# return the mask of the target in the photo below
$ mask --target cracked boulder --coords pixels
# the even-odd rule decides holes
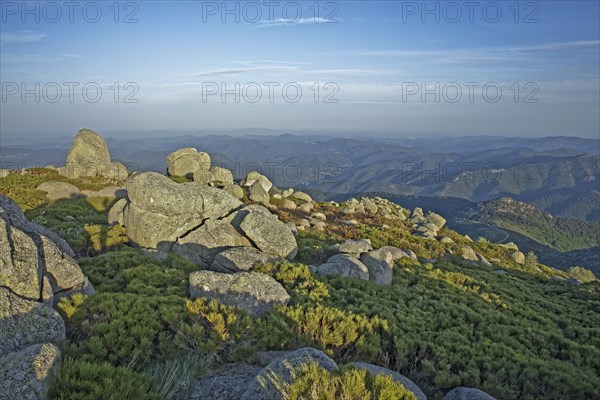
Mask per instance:
[[[234,248],[228,249],[216,255],[213,262],[209,268],[214,271],[230,273],[244,271],[249,271],[260,265],[280,263],[284,261],[284,259],[278,256],[264,253],[256,249],[249,247],[236,247]]]

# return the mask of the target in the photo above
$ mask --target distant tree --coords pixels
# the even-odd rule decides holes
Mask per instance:
[[[572,277],[577,279],[582,282],[590,282],[596,280],[596,278],[593,272],[585,268],[577,266],[568,269],[568,274]]]

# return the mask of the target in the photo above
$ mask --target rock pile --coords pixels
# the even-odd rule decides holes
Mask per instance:
[[[438,236],[438,232],[445,226],[446,220],[441,216],[433,212],[429,212],[426,217],[421,208],[418,207],[413,210],[409,221],[415,225],[413,236],[433,240]]]
[[[395,261],[403,257],[417,258],[413,252],[410,256],[407,252],[392,246],[385,246],[377,250],[373,250],[369,239],[350,239],[340,244],[337,249],[339,253],[329,258],[327,262],[317,267],[317,273],[322,276],[335,275],[346,277],[353,277],[365,280],[370,280],[375,283],[382,285],[391,285],[393,277],[393,268]]]
[[[78,292],[93,293],[93,289],[72,257],[74,255],[67,243],[45,228],[27,220],[18,205],[6,197],[0,195],[0,377],[2,398],[13,399],[45,399],[49,381],[60,358],[60,351],[56,344],[65,339],[65,326],[62,318],[51,306],[61,297]]]
[[[81,129],[76,136],[72,143],[68,153],[65,166],[57,169],[59,173],[71,179],[75,179],[81,177],[91,177],[100,176],[117,181],[123,181],[127,178],[128,174],[124,165],[118,162],[111,162],[111,158],[105,140],[97,133],[88,129]]]
[[[116,202],[109,214],[112,223],[121,221],[127,228],[127,234],[131,242],[143,248],[165,252],[173,251],[182,255],[194,262],[201,268],[222,272],[248,271],[265,260],[280,260],[293,258],[296,254],[298,247],[291,229],[263,206],[254,204],[246,206],[226,190],[196,182],[176,183],[165,176],[155,173],[148,172],[132,175],[126,182],[128,200]]]
[[[359,199],[353,198],[345,202],[345,206],[339,211],[344,214],[360,214],[384,217],[382,218],[393,220],[406,220],[407,210],[400,206],[386,199],[378,197],[368,198],[367,196]]]

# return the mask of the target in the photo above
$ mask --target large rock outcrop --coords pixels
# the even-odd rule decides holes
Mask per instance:
[[[117,181],[123,181],[127,178],[128,174],[124,165],[118,162],[111,162],[110,154],[104,138],[94,131],[87,129],[81,129],[76,136],[73,141],[67,156],[65,166],[57,169],[59,173],[72,179],[83,177],[91,177],[100,176]]]
[[[51,306],[58,298],[78,292],[93,293],[93,289],[72,257],[73,253],[68,244],[45,228],[27,220],[18,205],[8,198],[0,195],[0,399],[25,399],[42,400],[47,398],[46,393],[49,381],[60,358],[60,352],[56,344],[65,339],[65,324],[61,317]]]
[[[165,176],[155,173],[147,172],[133,175],[126,181],[128,199],[118,202],[109,213],[110,223],[122,223],[127,229],[127,234],[131,242],[143,248],[166,252],[173,251],[184,256],[202,268],[209,269],[219,254],[228,250],[246,248],[255,250],[277,259],[292,258],[296,255],[298,246],[290,228],[263,206],[255,205],[246,206],[228,191],[197,182],[177,183]],[[232,269],[231,256],[220,257],[224,264],[215,264],[215,270],[222,272],[226,269],[237,270],[247,270],[248,263]],[[251,265],[258,265],[258,261],[266,257],[252,255]]]
[[[194,298],[203,297],[215,300],[222,304],[242,309],[252,316],[258,316],[263,314],[276,304],[287,304],[290,298],[285,289],[274,279],[264,274],[252,272],[241,272],[233,274],[228,274],[209,271],[198,271],[190,274],[190,296]]]
[[[78,292],[93,293],[93,289],[81,271],[80,267],[73,258],[74,254],[68,244],[45,228],[26,219],[21,210],[11,199],[0,195],[0,285],[9,288],[17,295],[25,299],[52,301],[52,297],[60,297]]]

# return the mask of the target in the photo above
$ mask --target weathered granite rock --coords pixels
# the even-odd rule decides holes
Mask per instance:
[[[245,364],[233,364],[218,370],[212,371],[201,379],[193,388],[190,400],[239,400],[244,393],[262,369],[260,366]]]
[[[322,352],[312,348],[304,348],[288,353],[273,361],[264,368],[261,371],[251,383],[240,399],[243,400],[283,400],[283,396],[279,388],[284,384],[292,384],[294,377],[294,372],[298,371],[305,365],[311,363],[315,363],[321,368],[330,371],[337,369],[336,363]]]
[[[380,285],[391,285],[393,277],[393,270],[394,258],[391,252],[385,249],[378,249],[361,254],[360,261],[368,268],[369,278],[371,281]]]
[[[0,355],[0,399],[5,400],[43,400],[47,399],[47,393],[50,381],[56,371],[56,367],[59,361],[61,356],[59,348],[55,345],[50,343],[36,344],[17,352]]]
[[[25,299],[18,296],[8,288],[0,286],[0,332],[2,339],[0,342],[0,354],[18,351],[37,343],[57,343],[65,339],[65,326],[63,321],[59,314],[52,308],[39,302]]]
[[[365,369],[375,375],[381,374],[390,376],[394,381],[403,385],[405,389],[413,393],[418,400],[427,400],[426,396],[420,388],[412,381],[406,377],[394,371],[381,367],[372,364],[361,362],[353,362],[352,366],[359,369]]]
[[[444,396],[441,400],[496,400],[496,399],[484,392],[480,390],[472,388],[462,387],[457,388],[453,389]]]
[[[190,294],[192,298],[204,297],[215,300],[222,304],[242,309],[254,317],[264,314],[275,304],[287,304],[290,298],[285,289],[274,279],[264,274],[251,272],[241,272],[233,274],[228,274],[209,271],[198,271],[190,274]]]
[[[320,276],[338,275],[342,277],[353,277],[365,280],[369,280],[369,269],[358,259],[346,254],[339,254],[329,258],[326,263],[319,266],[317,271]]]
[[[43,183],[39,185],[36,189],[47,193],[46,196],[49,200],[70,199],[82,197],[80,190],[75,186],[66,182],[49,181]]]
[[[210,269],[217,272],[223,272],[227,273],[245,271],[250,271],[259,265],[279,263],[285,261],[281,257],[264,253],[256,249],[248,247],[238,247],[226,250],[216,255]]]
[[[168,174],[172,176],[189,176],[198,170],[208,171],[211,165],[211,160],[209,155],[203,152],[199,152],[194,148],[183,148],[171,153],[167,156]]]

